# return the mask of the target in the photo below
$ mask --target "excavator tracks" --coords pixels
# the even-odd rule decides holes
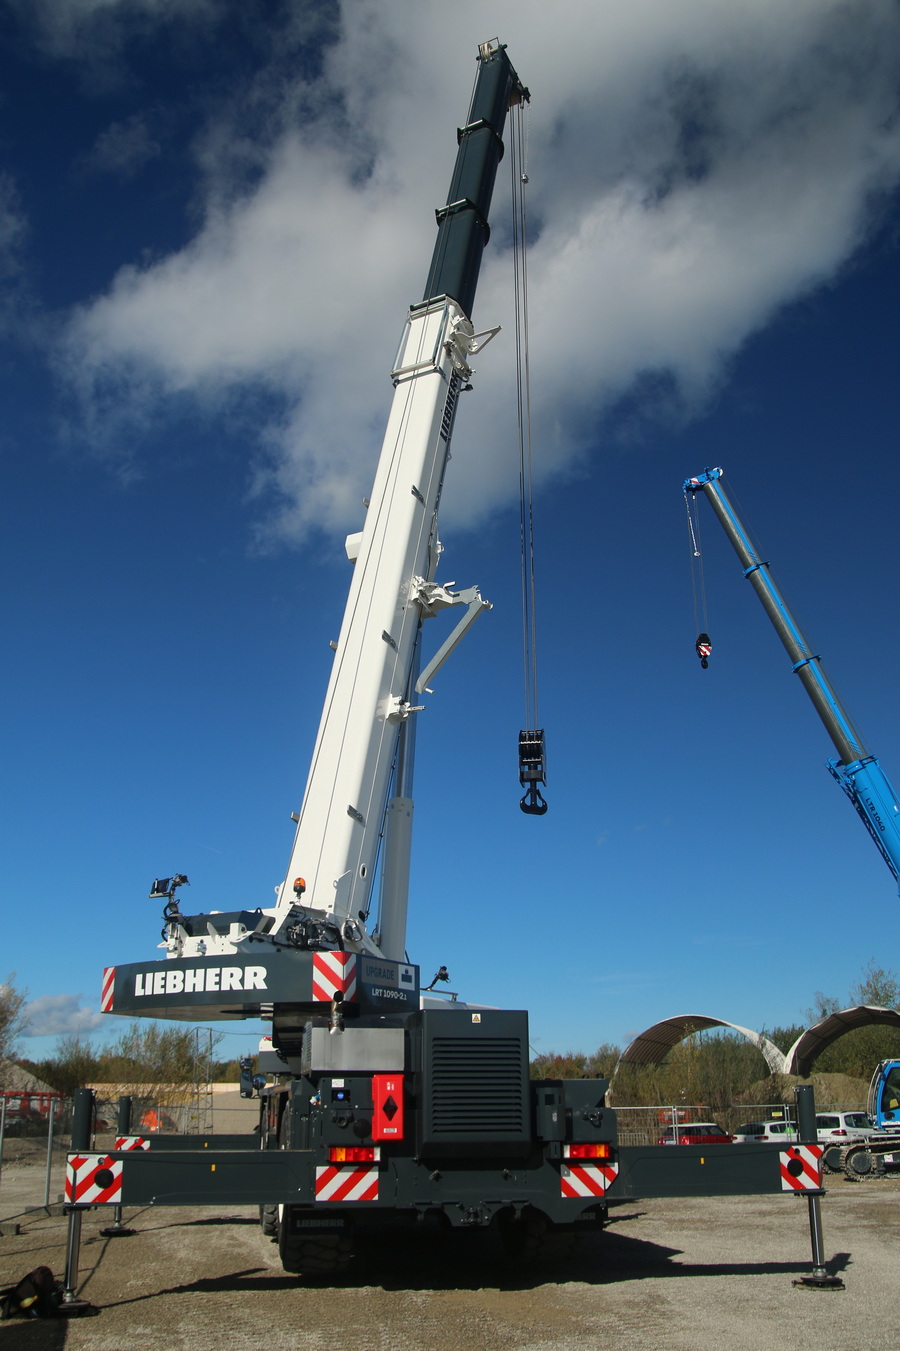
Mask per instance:
[[[886,1176],[885,1155],[900,1154],[900,1138],[896,1137],[890,1140],[874,1142],[861,1142],[842,1148],[840,1156],[840,1169],[848,1179],[858,1182],[867,1181]]]

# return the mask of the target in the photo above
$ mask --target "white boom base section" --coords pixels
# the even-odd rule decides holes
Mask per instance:
[[[408,900],[414,804],[412,798],[392,797],[388,803],[385,827],[385,854],[382,866],[382,911],[380,932],[375,936],[381,952],[392,960],[403,961],[405,955]]]
[[[410,312],[394,371],[395,393],[363,532],[353,540],[354,572],[287,873],[279,893],[271,938],[289,921],[293,906],[334,924],[348,947],[381,954],[382,948],[366,927],[378,850],[401,722],[420,709],[410,704],[414,654],[421,619],[434,612],[441,588],[431,588],[439,553],[437,515],[459,386],[472,373],[466,359],[480,345],[467,318],[454,302],[442,297]],[[390,951],[402,957],[405,941],[405,901],[395,889],[382,908],[381,935],[389,935]],[[455,596],[448,592],[444,603],[455,603]],[[475,592],[464,595],[471,608]]]

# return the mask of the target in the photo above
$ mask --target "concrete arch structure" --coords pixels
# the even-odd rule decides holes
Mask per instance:
[[[862,1026],[882,1024],[900,1028],[900,1014],[897,1010],[874,1006],[855,1006],[834,1013],[806,1030],[797,1040],[784,1057],[786,1064],[785,1072],[802,1077],[808,1077],[813,1062],[820,1053],[835,1041],[848,1032]]]
[[[780,1074],[787,1072],[787,1058],[768,1038],[757,1032],[720,1018],[695,1014],[677,1015],[654,1024],[634,1039],[622,1054],[616,1068],[617,1073],[620,1064],[659,1064],[673,1047],[693,1032],[705,1030],[715,1027],[727,1028],[740,1034],[754,1044],[764,1057],[771,1073]]]

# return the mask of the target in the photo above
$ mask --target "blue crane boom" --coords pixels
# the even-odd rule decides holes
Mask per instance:
[[[829,770],[851,801],[896,880],[900,883],[900,800],[875,756],[871,754],[824,672],[820,657],[816,655],[769,572],[769,564],[761,558],[721,484],[722,468],[709,468],[683,482],[684,494],[702,492],[708,498],[768,616],[791,659],[793,672],[798,675],[839,755],[826,763]]]

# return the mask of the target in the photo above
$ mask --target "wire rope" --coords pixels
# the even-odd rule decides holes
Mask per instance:
[[[695,509],[692,511],[695,501],[694,496],[684,493],[687,516],[689,537],[691,575],[695,623],[698,633],[708,631],[708,613],[703,556],[701,547],[700,520],[699,512]]]
[[[531,730],[539,727],[533,480],[528,313],[527,226],[526,196],[527,176],[527,140],[525,114],[525,101],[517,105],[510,122],[515,330],[517,421],[520,502],[520,532],[522,567],[523,674],[525,726]]]
[[[703,670],[708,667],[712,646],[708,631],[709,626],[703,554],[700,541],[700,515],[695,495],[684,492],[688,523],[691,573],[695,622],[697,630],[695,649]]]

